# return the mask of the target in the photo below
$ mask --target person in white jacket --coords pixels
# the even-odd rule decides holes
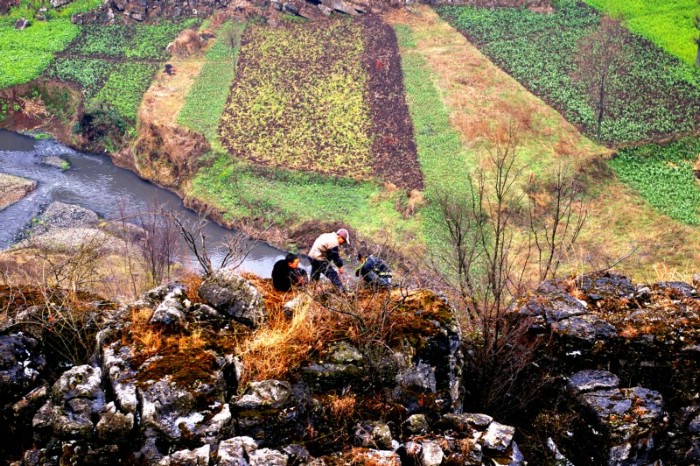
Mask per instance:
[[[343,268],[343,262],[340,256],[339,249],[341,245],[350,244],[348,231],[345,229],[340,229],[336,232],[321,234],[315,241],[308,254],[311,261],[311,280],[316,281],[320,279],[321,274],[325,275],[339,290],[344,291],[344,287],[339,275],[344,273]],[[331,265],[331,261],[337,266],[337,272]]]

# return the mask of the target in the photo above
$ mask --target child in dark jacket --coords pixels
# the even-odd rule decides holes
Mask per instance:
[[[382,260],[364,252],[358,252],[358,260],[360,261],[360,265],[356,270],[356,276],[361,277],[365,283],[373,287],[391,288],[392,272],[388,265]]]

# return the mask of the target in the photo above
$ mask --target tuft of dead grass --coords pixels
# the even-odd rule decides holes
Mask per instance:
[[[199,53],[202,50],[206,43],[202,39],[199,33],[192,29],[186,29],[179,34],[165,49],[172,55],[179,58],[184,58],[192,56]]]

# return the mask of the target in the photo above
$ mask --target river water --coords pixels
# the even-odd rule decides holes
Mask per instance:
[[[197,221],[197,215],[183,205],[181,199],[171,192],[141,179],[131,171],[117,167],[108,157],[79,153],[53,140],[39,140],[0,129],[0,172],[19,176],[37,181],[38,185],[36,190],[20,201],[0,212],[0,249],[5,249],[11,245],[34,217],[51,202],[57,201],[81,206],[96,212],[103,218],[110,220],[121,218],[124,208],[129,212],[147,211],[155,205],[161,205],[181,218],[193,222]],[[245,271],[253,272],[263,277],[269,277],[274,262],[284,256],[283,252],[263,242],[254,242],[250,253],[240,268]],[[204,229],[214,259],[222,257],[216,251],[231,231],[210,221]],[[64,171],[41,163],[42,158],[51,155],[59,156],[70,163],[71,168]],[[184,261],[193,262],[193,258],[185,254]]]

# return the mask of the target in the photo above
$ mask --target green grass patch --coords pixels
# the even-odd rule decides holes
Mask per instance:
[[[56,20],[34,22],[27,28],[23,30],[15,30],[13,24],[0,23],[0,88],[21,84],[32,80],[40,76],[53,59],[54,53],[63,50],[79,33],[78,27],[70,23],[70,19],[54,19]]]
[[[584,83],[574,77],[577,44],[581,38],[593,32],[599,23],[599,14],[590,7],[570,1],[559,1],[556,13],[543,15],[524,9],[491,9],[447,6],[438,8],[439,14],[470,38],[490,58],[534,93],[544,99],[590,136],[596,135],[596,118]],[[698,74],[691,67],[639,37],[627,33],[625,53],[630,64],[626,73],[615,77],[616,89],[608,103],[601,133],[601,140],[608,143],[633,142],[658,138],[695,130],[700,110],[700,89]]]
[[[700,149],[700,139],[685,139],[665,146],[649,145],[620,151],[609,163],[619,178],[633,187],[655,208],[674,219],[690,225],[700,225],[699,211],[700,207],[700,188],[694,174],[693,167]]]
[[[697,52],[697,46],[693,40],[698,37],[698,32],[694,27],[694,19],[696,14],[700,13],[700,9],[696,0],[671,0],[660,2],[656,2],[641,0],[584,0],[590,5],[604,13],[613,17],[624,20],[625,25],[632,31],[648,39],[667,51],[689,64],[694,65]]]
[[[71,15],[93,9],[101,4],[101,0],[76,0],[65,7],[57,10],[52,8],[48,1],[42,2],[22,0],[20,4],[12,9],[8,14],[0,17],[0,89],[11,86],[25,83],[39,77],[51,62],[55,53],[63,51],[80,34],[79,26],[72,24],[70,20]],[[21,18],[30,20],[30,26],[23,30],[15,30],[14,23]],[[35,15],[37,10],[43,6],[47,6],[46,20],[36,20]]]
[[[152,80],[154,74],[168,56],[166,49],[167,44],[173,40],[181,30],[198,24],[199,19],[189,19],[179,22],[165,21],[155,24],[114,25],[84,26],[79,37],[71,46],[70,53],[57,58],[46,72],[46,76],[63,81],[76,83],[82,86],[88,104],[95,106],[105,103],[114,108],[122,117],[135,124],[139,105]]]
[[[235,45],[240,43],[240,37],[245,27],[244,23],[228,22],[218,30],[216,41],[206,53],[206,62],[186,98],[185,103],[178,116],[178,123],[205,135],[212,145],[218,143],[217,128],[228,97],[231,83],[235,75],[235,64],[240,48]]]
[[[154,74],[158,70],[158,65],[135,63],[122,63],[110,75],[104,85],[92,100],[95,102],[102,102],[107,103],[115,108],[122,116],[127,118],[132,121],[136,121],[138,108],[141,100],[144,94],[148,88]]]
[[[131,25],[92,25],[84,27],[81,35],[72,48],[71,53],[75,55],[105,57],[122,57],[140,60],[164,60],[168,58],[166,47],[177,35],[181,30],[198,25],[199,19],[191,18],[179,22],[163,21],[156,24],[145,24],[139,23]]]
[[[291,229],[307,221],[343,221],[362,233],[370,236],[389,229],[400,238],[417,230],[417,221],[413,219],[404,219],[395,207],[397,196],[406,196],[398,191],[388,196],[378,184],[315,174],[268,168],[255,167],[244,161],[234,161],[229,156],[220,155],[212,166],[201,169],[192,181],[190,194],[222,210],[227,220],[242,220],[257,218],[278,226]]]
[[[348,20],[336,20],[322,23],[290,24],[274,29],[258,25],[250,26],[246,31],[238,65],[239,69],[220,125],[220,136],[223,143],[233,155],[259,163],[272,166],[365,178],[371,175],[370,155],[372,139],[369,133],[371,118],[365,95],[367,78],[362,59],[364,44],[361,24]]]
[[[420,165],[424,175],[426,197],[429,203],[422,211],[421,225],[423,239],[430,249],[434,250],[443,246],[440,240],[442,228],[439,224],[439,213],[434,203],[435,195],[445,193],[460,197],[467,194],[468,179],[474,167],[474,156],[462,145],[459,133],[450,125],[449,110],[444,104],[427,61],[415,51],[416,41],[410,28],[401,26],[397,28],[397,35],[401,49],[401,59],[408,104],[414,127],[414,132]]]

